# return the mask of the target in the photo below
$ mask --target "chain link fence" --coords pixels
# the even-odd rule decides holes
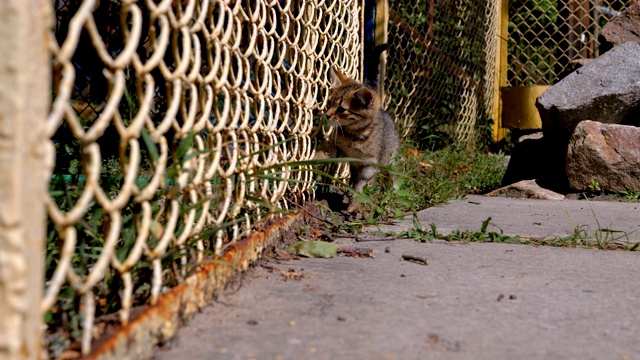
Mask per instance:
[[[586,59],[596,58],[599,54],[598,36],[602,27],[633,1],[614,0],[511,0],[509,4],[509,22],[508,67],[507,80],[509,86],[542,85],[552,85]]]
[[[500,2],[481,0],[459,1],[437,1],[420,0],[416,1],[390,1],[388,42],[389,46],[385,85],[386,93],[385,103],[395,115],[403,137],[429,144],[434,142],[455,143],[472,146],[490,139],[491,123],[493,115],[499,23]]]
[[[105,322],[128,323],[133,305],[155,303],[161,293],[184,280],[208,254],[219,255],[263,219],[314,198],[312,172],[304,165],[289,165],[314,157],[313,134],[314,116],[324,108],[330,84],[328,67],[336,66],[357,79],[361,74],[361,4],[357,1],[330,0],[305,2],[288,0],[204,1],[55,0],[56,27],[50,33],[49,45],[53,55],[52,105],[46,126],[57,152],[49,154],[53,172],[47,206],[49,216],[46,261],[46,293],[40,306],[48,327],[49,356],[56,357],[69,346],[88,354],[93,339],[101,335]]]

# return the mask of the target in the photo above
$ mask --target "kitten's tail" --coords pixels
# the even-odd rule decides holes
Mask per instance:
[[[387,44],[382,44],[373,48],[366,58],[366,64],[367,62],[366,70],[364,76],[364,85],[374,89],[377,93],[381,89],[379,88],[380,66],[380,57],[384,51],[386,51],[388,47]]]

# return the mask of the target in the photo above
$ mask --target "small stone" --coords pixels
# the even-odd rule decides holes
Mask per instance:
[[[520,198],[552,200],[561,200],[565,198],[565,196],[547,189],[540,187],[535,180],[524,180],[498,189],[486,194],[485,196],[498,197]]]

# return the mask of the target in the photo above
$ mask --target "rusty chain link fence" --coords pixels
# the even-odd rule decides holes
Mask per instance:
[[[385,86],[385,103],[395,115],[403,137],[424,143],[441,142],[474,145],[489,138],[494,106],[494,93],[498,39],[500,2],[494,1],[478,0],[462,1],[390,1],[389,17],[388,52]]]
[[[511,0],[509,4],[509,41],[507,82],[511,86],[540,85],[552,85],[585,60],[596,58],[599,54],[598,36],[602,27],[612,18],[618,15],[632,0]]]
[[[361,7],[357,1],[328,0],[303,2],[290,0],[208,1],[55,0],[56,26],[49,39],[53,58],[53,104],[46,125],[57,151],[50,155],[53,173],[47,206],[49,217],[46,269],[46,292],[40,308],[49,326],[48,342],[51,356],[55,357],[72,342],[79,342],[84,355],[90,350],[92,340],[103,331],[95,320],[119,314],[115,320],[126,325],[133,305],[147,303],[154,304],[161,293],[184,280],[208,253],[220,254],[264,218],[314,198],[312,173],[304,166],[288,165],[314,157],[312,137],[314,115],[323,109],[330,83],[327,69],[335,65],[355,77],[361,76]]]

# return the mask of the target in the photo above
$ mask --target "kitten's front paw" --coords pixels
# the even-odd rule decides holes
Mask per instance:
[[[356,202],[358,201],[353,200],[347,210],[348,213],[361,212],[359,211],[363,210],[363,206],[362,203]]]

